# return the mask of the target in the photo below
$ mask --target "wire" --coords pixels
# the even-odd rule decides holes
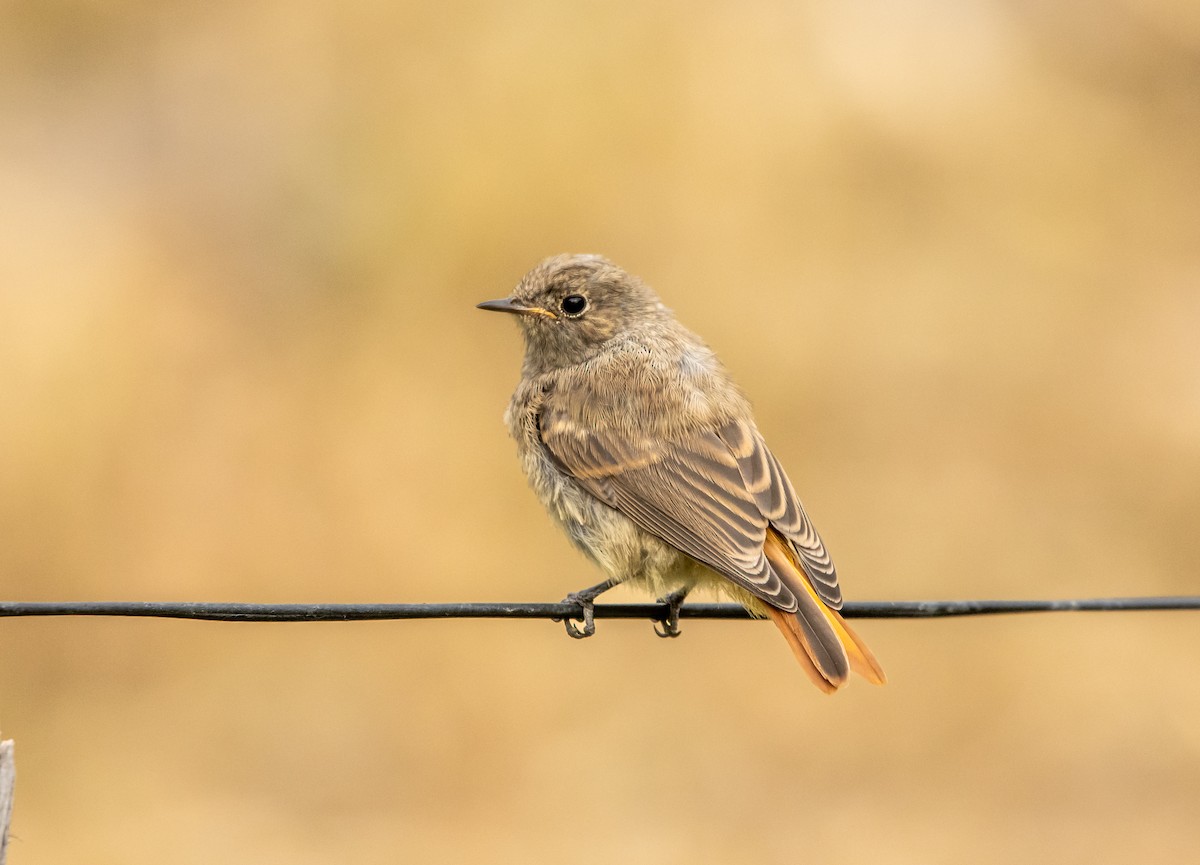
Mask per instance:
[[[242,622],[292,622],[418,619],[502,618],[563,620],[582,618],[582,606],[574,603],[269,604],[167,602],[0,602],[0,617],[87,616],[143,617]],[[986,600],[847,602],[841,612],[847,618],[934,618],[1039,612],[1086,612],[1170,610],[1200,610],[1200,596],[1165,596],[1063,600]],[[637,604],[597,604],[594,609],[595,618],[665,620],[669,610],[665,603]],[[681,606],[680,618],[742,620],[755,618],[738,604],[696,603]]]

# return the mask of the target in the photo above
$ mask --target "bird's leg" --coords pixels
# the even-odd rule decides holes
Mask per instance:
[[[580,591],[570,593],[563,601],[564,604],[576,604],[582,607],[582,614],[583,628],[575,627],[573,620],[569,617],[562,619],[567,633],[572,638],[581,639],[592,636],[595,632],[594,615],[594,601],[601,594],[617,585],[617,580],[609,579],[603,582]]]
[[[692,588],[688,586],[684,586],[659,599],[659,603],[665,603],[668,607],[668,614],[665,620],[660,625],[656,622],[654,626],[655,633],[661,638],[677,638],[681,632],[679,624],[679,613],[681,605]]]

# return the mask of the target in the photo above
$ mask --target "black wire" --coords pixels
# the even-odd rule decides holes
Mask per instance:
[[[232,621],[279,622],[470,618],[581,619],[582,607],[572,603],[297,604],[192,603],[186,602],[0,602],[0,618],[50,616],[115,616]],[[1039,612],[1098,611],[1200,610],[1200,596],[1172,596],[1062,600],[994,600],[847,602],[841,611],[846,618],[933,618]],[[594,618],[664,620],[669,612],[666,604],[596,604]],[[737,604],[685,604],[680,610],[681,618],[746,620],[754,617]]]

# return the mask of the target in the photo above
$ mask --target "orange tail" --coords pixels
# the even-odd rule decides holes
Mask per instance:
[[[782,581],[792,589],[799,601],[799,609],[795,614],[768,607],[767,613],[786,639],[810,679],[823,691],[831,694],[847,682],[850,672],[854,671],[873,684],[885,684],[886,677],[870,650],[838,614],[821,600],[797,561],[793,549],[772,529],[767,532],[765,554]]]

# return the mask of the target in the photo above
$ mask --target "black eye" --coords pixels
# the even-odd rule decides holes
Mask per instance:
[[[586,310],[588,303],[587,299],[581,295],[568,295],[560,302],[560,307],[563,313],[569,316],[578,316]]]

